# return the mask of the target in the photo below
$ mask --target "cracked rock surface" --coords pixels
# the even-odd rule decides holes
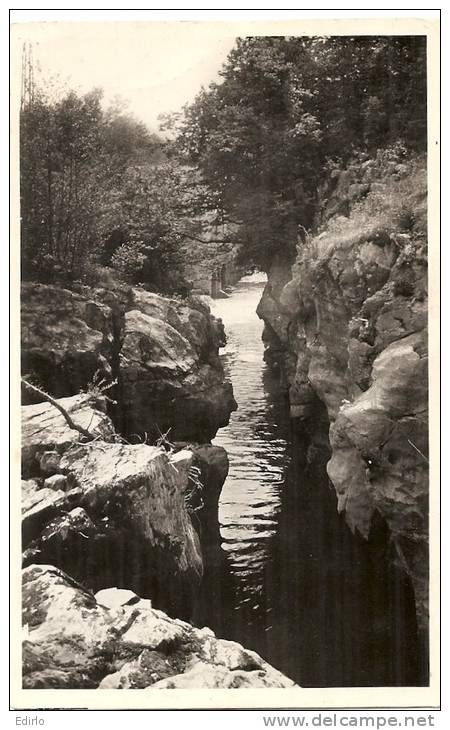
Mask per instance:
[[[123,689],[294,687],[294,683],[268,664],[255,653],[234,642],[217,639],[210,629],[198,629],[180,619],[171,619],[163,612],[152,608],[150,603],[126,592],[122,605],[114,595],[113,607],[107,607],[108,597],[103,590],[97,598],[62,571],[50,565],[31,565],[23,571],[23,621],[24,629],[23,652],[24,665],[23,688],[76,688]]]
[[[383,167],[377,174],[375,161],[367,180],[367,164],[336,174],[330,192],[324,186],[322,212],[316,234],[302,246],[292,267],[276,262],[258,310],[266,325],[267,360],[282,363],[292,416],[300,420],[315,440],[317,430],[329,429],[330,458],[327,469],[338,497],[337,508],[344,513],[349,526],[367,539],[376,514],[387,523],[396,561],[410,577],[415,591],[417,621],[424,635],[428,627],[428,413],[426,168],[418,162],[395,167],[390,178]],[[325,407],[329,425],[322,428],[317,418],[317,403]],[[354,186],[367,181],[369,187]]]
[[[236,407],[231,384],[226,381],[218,353],[225,340],[222,324],[212,316],[209,307],[201,297],[191,296],[183,300],[172,299],[122,284],[113,290],[96,289],[80,286],[74,291],[55,286],[28,282],[22,287],[22,371],[56,398],[76,395],[97,377],[116,382],[116,386],[107,393],[115,399],[117,405],[108,408],[118,430],[129,436],[154,439],[170,429],[170,440],[211,441],[219,428],[228,424],[230,414]],[[29,402],[30,395],[24,392],[25,402]]]

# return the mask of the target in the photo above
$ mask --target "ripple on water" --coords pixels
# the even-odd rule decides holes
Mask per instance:
[[[390,553],[382,525],[369,542],[351,533],[337,509],[334,490],[330,489],[326,470],[319,464],[305,471],[295,457],[302,445],[289,440],[289,424],[283,394],[275,375],[267,371],[263,360],[262,325],[255,313],[264,282],[240,281],[229,299],[213,302],[213,312],[222,318],[229,338],[223,360],[225,370],[232,383],[239,410],[232,414],[229,425],[219,431],[214,442],[227,450],[230,464],[229,474],[220,496],[219,517],[223,555],[211,560],[202,598],[201,620],[222,635],[234,639],[256,652],[304,687],[414,685],[428,683],[427,658],[418,645],[413,590],[407,578],[393,562],[382,558]]]
[[[214,442],[227,450],[230,464],[229,473],[221,494],[219,509],[219,519],[223,548],[229,556],[229,566],[238,583],[235,598],[236,604],[252,602],[248,594],[254,598],[254,608],[260,605],[255,602],[262,589],[264,568],[269,556],[269,542],[277,527],[277,517],[281,504],[280,491],[286,466],[286,440],[280,437],[271,416],[271,405],[264,387],[265,364],[263,358],[262,323],[255,312],[265,284],[264,277],[258,277],[245,277],[236,287],[231,298],[213,302],[212,309],[214,314],[223,320],[227,335],[227,343],[222,359],[227,378],[231,380],[239,409],[231,415],[229,425],[218,432]]]

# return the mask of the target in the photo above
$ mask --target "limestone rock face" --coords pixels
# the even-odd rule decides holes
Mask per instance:
[[[22,481],[22,534],[25,566],[32,561],[52,563],[66,570],[94,590],[114,585],[130,589],[155,599],[159,605],[183,615],[190,613],[193,594],[200,581],[203,569],[199,538],[188,513],[189,472],[193,459],[192,451],[183,450],[171,455],[163,449],[143,444],[135,445],[120,443],[107,416],[89,406],[79,398],[61,400],[74,418],[98,434],[95,440],[88,442],[78,432],[68,428],[62,416],[56,408],[48,403],[24,406],[24,436],[23,443],[25,471],[35,478]],[[111,441],[101,440],[101,430]]]
[[[211,544],[217,547],[221,542],[220,530],[218,516],[220,494],[228,474],[229,462],[227,453],[224,448],[210,444],[189,446],[193,456],[193,465],[198,471],[198,479],[202,486],[201,490],[191,489],[190,506],[196,513],[200,524],[200,537],[203,549]]]
[[[118,601],[110,607],[103,605],[88,591],[59,569],[48,565],[32,565],[23,571],[23,686],[30,689],[51,688],[150,689],[184,687],[196,688],[221,687],[294,687],[294,683],[265,662],[256,654],[233,642],[218,640],[210,629],[197,629],[184,621],[169,618],[166,614],[151,607],[148,602],[127,596],[122,604]]]
[[[111,361],[114,347],[112,311],[109,307],[90,298],[57,286],[34,283],[26,283],[22,285],[21,298],[22,373],[37,377],[41,385],[55,397],[71,396],[77,393],[91,381],[97,371],[106,376],[111,376]]]
[[[72,445],[79,442],[81,436],[77,430],[70,428],[62,414],[54,406],[47,402],[23,406],[21,412],[22,434],[22,467],[24,476],[31,475],[38,472],[50,476],[59,472],[59,456]],[[75,396],[60,399],[60,405],[65,409],[76,424],[91,432],[93,436],[105,440],[112,440],[115,432],[111,420],[100,408],[101,402],[97,401],[94,405],[90,396],[80,394]]]
[[[428,433],[426,338],[422,331],[392,343],[385,348],[373,363],[371,386],[351,403],[343,406],[330,430],[332,457],[328,465],[328,473],[337,491],[339,508],[345,511],[349,524],[367,537],[375,509],[383,516],[390,530],[397,554],[398,563],[411,577],[415,591],[418,617],[422,630],[427,628],[428,562]]]
[[[210,441],[220,427],[228,423],[230,413],[236,408],[231,384],[226,382],[218,351],[225,343],[223,327],[211,314],[208,306],[198,295],[178,300],[123,285],[112,291],[81,286],[75,291],[29,282],[22,289],[22,332],[23,372],[38,381],[54,397],[76,395],[96,377],[118,382],[109,394],[117,401],[115,407],[109,404],[108,409],[119,430],[134,438],[153,438],[170,429],[170,440]],[[24,393],[25,402],[29,402],[29,393]]]
[[[291,278],[291,268],[289,264],[275,259],[268,274],[268,280],[257,308],[257,314],[264,322],[263,340],[266,346],[265,358],[269,363],[278,365],[282,362],[287,367],[286,357],[288,350],[289,335],[288,330],[292,317],[289,311],[280,305],[280,299],[284,286],[288,286]]]
[[[426,170],[417,163],[395,168],[390,179],[378,161],[335,174],[324,199],[316,236],[304,243],[292,268],[292,279],[281,287],[280,264],[269,282],[259,310],[270,332],[268,360],[283,363],[292,416],[301,420],[314,440],[317,426],[317,403],[325,407],[330,429],[331,458],[327,468],[338,497],[338,509],[344,512],[349,526],[367,538],[376,512],[387,523],[398,562],[411,578],[415,590],[418,624],[425,632],[428,620],[427,595],[428,583],[428,428],[426,216]],[[377,164],[385,178],[377,180]]]

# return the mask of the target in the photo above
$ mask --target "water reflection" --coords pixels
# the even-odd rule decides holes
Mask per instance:
[[[221,495],[219,511],[221,546],[213,542],[204,548],[206,569],[196,609],[195,622],[212,628],[220,636],[238,641],[254,651],[303,686],[375,686],[423,684],[427,677],[426,661],[419,654],[411,584],[392,561],[383,523],[376,527],[369,543],[353,535],[336,509],[336,495],[329,483],[323,462],[305,467],[305,446],[296,430],[292,431],[284,393],[276,377],[263,362],[262,325],[255,312],[265,281],[254,277],[241,280],[229,299],[213,302],[214,313],[223,319],[229,341],[222,358],[228,376],[232,381],[239,410],[233,413],[228,427],[220,430],[213,442],[227,449],[231,467]]]
[[[229,454],[230,470],[220,498],[219,518],[223,548],[229,557],[228,564],[236,582],[235,589],[236,607],[248,604],[249,611],[258,609],[265,565],[268,558],[269,540],[277,528],[280,505],[280,489],[287,464],[287,444],[285,430],[274,417],[277,401],[281,394],[277,392],[277,385],[266,371],[263,359],[262,324],[255,312],[266,278],[258,274],[241,280],[230,298],[214,302],[212,311],[226,323],[227,345],[223,355],[223,362],[226,373],[232,382],[239,409],[232,414],[229,426],[219,431],[213,443],[223,446]]]

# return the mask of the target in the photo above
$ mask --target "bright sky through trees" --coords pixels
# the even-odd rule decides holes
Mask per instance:
[[[58,75],[72,87],[84,92],[96,87],[104,88],[106,103],[118,95],[129,103],[129,110],[156,131],[158,114],[179,110],[184,103],[191,102],[201,87],[217,79],[218,72],[234,43],[234,38],[209,33],[201,23],[109,23],[32,23],[16,26],[16,50],[21,49],[23,42],[32,42],[35,61],[39,62],[43,78]]]

